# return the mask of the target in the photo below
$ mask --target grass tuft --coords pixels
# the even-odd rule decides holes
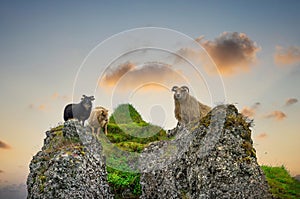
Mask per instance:
[[[266,176],[266,178],[270,187],[271,192],[275,198],[283,198],[296,199],[300,198],[300,182],[295,179],[291,177],[289,173],[284,166],[279,167],[261,166]]]

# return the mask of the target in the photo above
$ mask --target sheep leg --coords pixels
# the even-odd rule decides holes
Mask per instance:
[[[108,134],[107,129],[107,124],[105,124],[104,128],[105,128],[104,132],[105,130],[105,135],[107,135]]]

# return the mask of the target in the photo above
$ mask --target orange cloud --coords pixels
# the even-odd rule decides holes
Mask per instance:
[[[169,65],[164,63],[158,62],[149,62],[142,65],[138,66],[130,62],[125,63],[121,64],[115,69],[111,69],[105,74],[103,79],[99,83],[100,86],[106,87],[110,87],[117,86],[123,89],[132,89],[140,87],[147,83],[147,88],[156,89],[161,89],[159,84],[165,85],[163,84],[169,84],[177,82],[182,82],[182,79],[180,71],[174,69]],[[148,84],[152,81],[152,85]]]
[[[67,101],[71,99],[72,98],[65,95],[60,95],[60,94],[56,92],[52,94],[54,95],[51,96],[51,99],[55,100],[59,99],[65,101]]]
[[[286,100],[285,105],[288,106],[292,105],[298,102],[298,99],[294,98],[290,98]]]
[[[258,140],[259,139],[264,139],[268,137],[267,133],[264,132],[257,135]]]
[[[33,104],[29,104],[28,108],[29,106],[29,109],[41,111],[46,111],[47,109],[47,108],[46,104],[41,104],[37,106]]]
[[[5,149],[10,149],[11,147],[11,146],[0,140],[0,148]]]
[[[281,46],[276,46],[276,51],[274,55],[274,60],[275,64],[282,66],[286,65],[290,65],[298,63],[300,63],[300,47],[294,46],[290,46],[286,48],[285,48]]]
[[[56,92],[50,97],[53,99],[57,99],[59,96],[60,95]]]
[[[38,106],[38,110],[43,111],[47,110],[46,109],[46,105],[44,104],[42,104]]]
[[[254,117],[256,113],[256,110],[259,108],[260,104],[258,101],[257,103],[256,103],[250,107],[247,107],[247,106],[242,109],[241,113],[245,116],[250,117]]]
[[[112,86],[116,84],[119,80],[124,75],[130,71],[136,69],[136,65],[128,61],[128,62],[121,64],[115,69],[113,69],[109,70],[107,74],[105,74],[104,81],[105,84],[108,85]]]
[[[278,121],[280,121],[286,118],[287,117],[286,114],[281,111],[276,110],[266,115],[265,118],[273,118]]]
[[[218,37],[212,41],[204,40],[203,35],[195,40],[200,43],[205,49],[212,58],[216,64],[220,72],[225,75],[232,75],[241,72],[250,71],[251,66],[255,64],[257,60],[256,55],[260,49],[255,42],[250,39],[245,33],[229,32],[224,32]]]

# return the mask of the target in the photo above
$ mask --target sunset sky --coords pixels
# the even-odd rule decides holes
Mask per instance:
[[[247,2],[231,1],[174,1],[165,2],[158,1],[93,1],[88,3],[81,1],[0,1],[0,87],[1,91],[0,140],[0,198],[24,198],[26,194],[25,185],[29,169],[30,159],[42,148],[45,131],[63,122],[62,115],[64,106],[72,101],[78,102],[82,94],[95,95],[96,99],[95,104],[107,107],[111,112],[119,103],[130,102],[138,109],[147,121],[164,126],[166,129],[175,127],[176,122],[173,112],[172,85],[188,84],[193,95],[202,102],[211,106],[223,103],[234,103],[240,111],[254,120],[253,132],[252,136],[260,164],[275,165],[285,165],[292,175],[300,174],[300,131],[300,90],[300,1],[251,1]],[[182,60],[180,56],[186,57],[192,62],[197,62],[202,76],[197,76],[190,65]],[[188,45],[188,37],[195,43],[191,45],[199,46],[198,51]],[[171,52],[158,49],[168,45],[174,47]],[[134,48],[138,49],[127,54],[121,54]],[[154,46],[158,48],[139,49],[146,46]],[[156,28],[140,29],[144,27],[161,27]]]

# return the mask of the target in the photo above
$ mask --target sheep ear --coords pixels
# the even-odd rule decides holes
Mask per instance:
[[[95,100],[94,96],[91,96],[90,99],[91,101]]]
[[[189,88],[187,86],[183,86],[180,88],[183,88],[185,90],[189,93]]]
[[[173,86],[172,91],[175,92],[178,88],[178,86]]]

